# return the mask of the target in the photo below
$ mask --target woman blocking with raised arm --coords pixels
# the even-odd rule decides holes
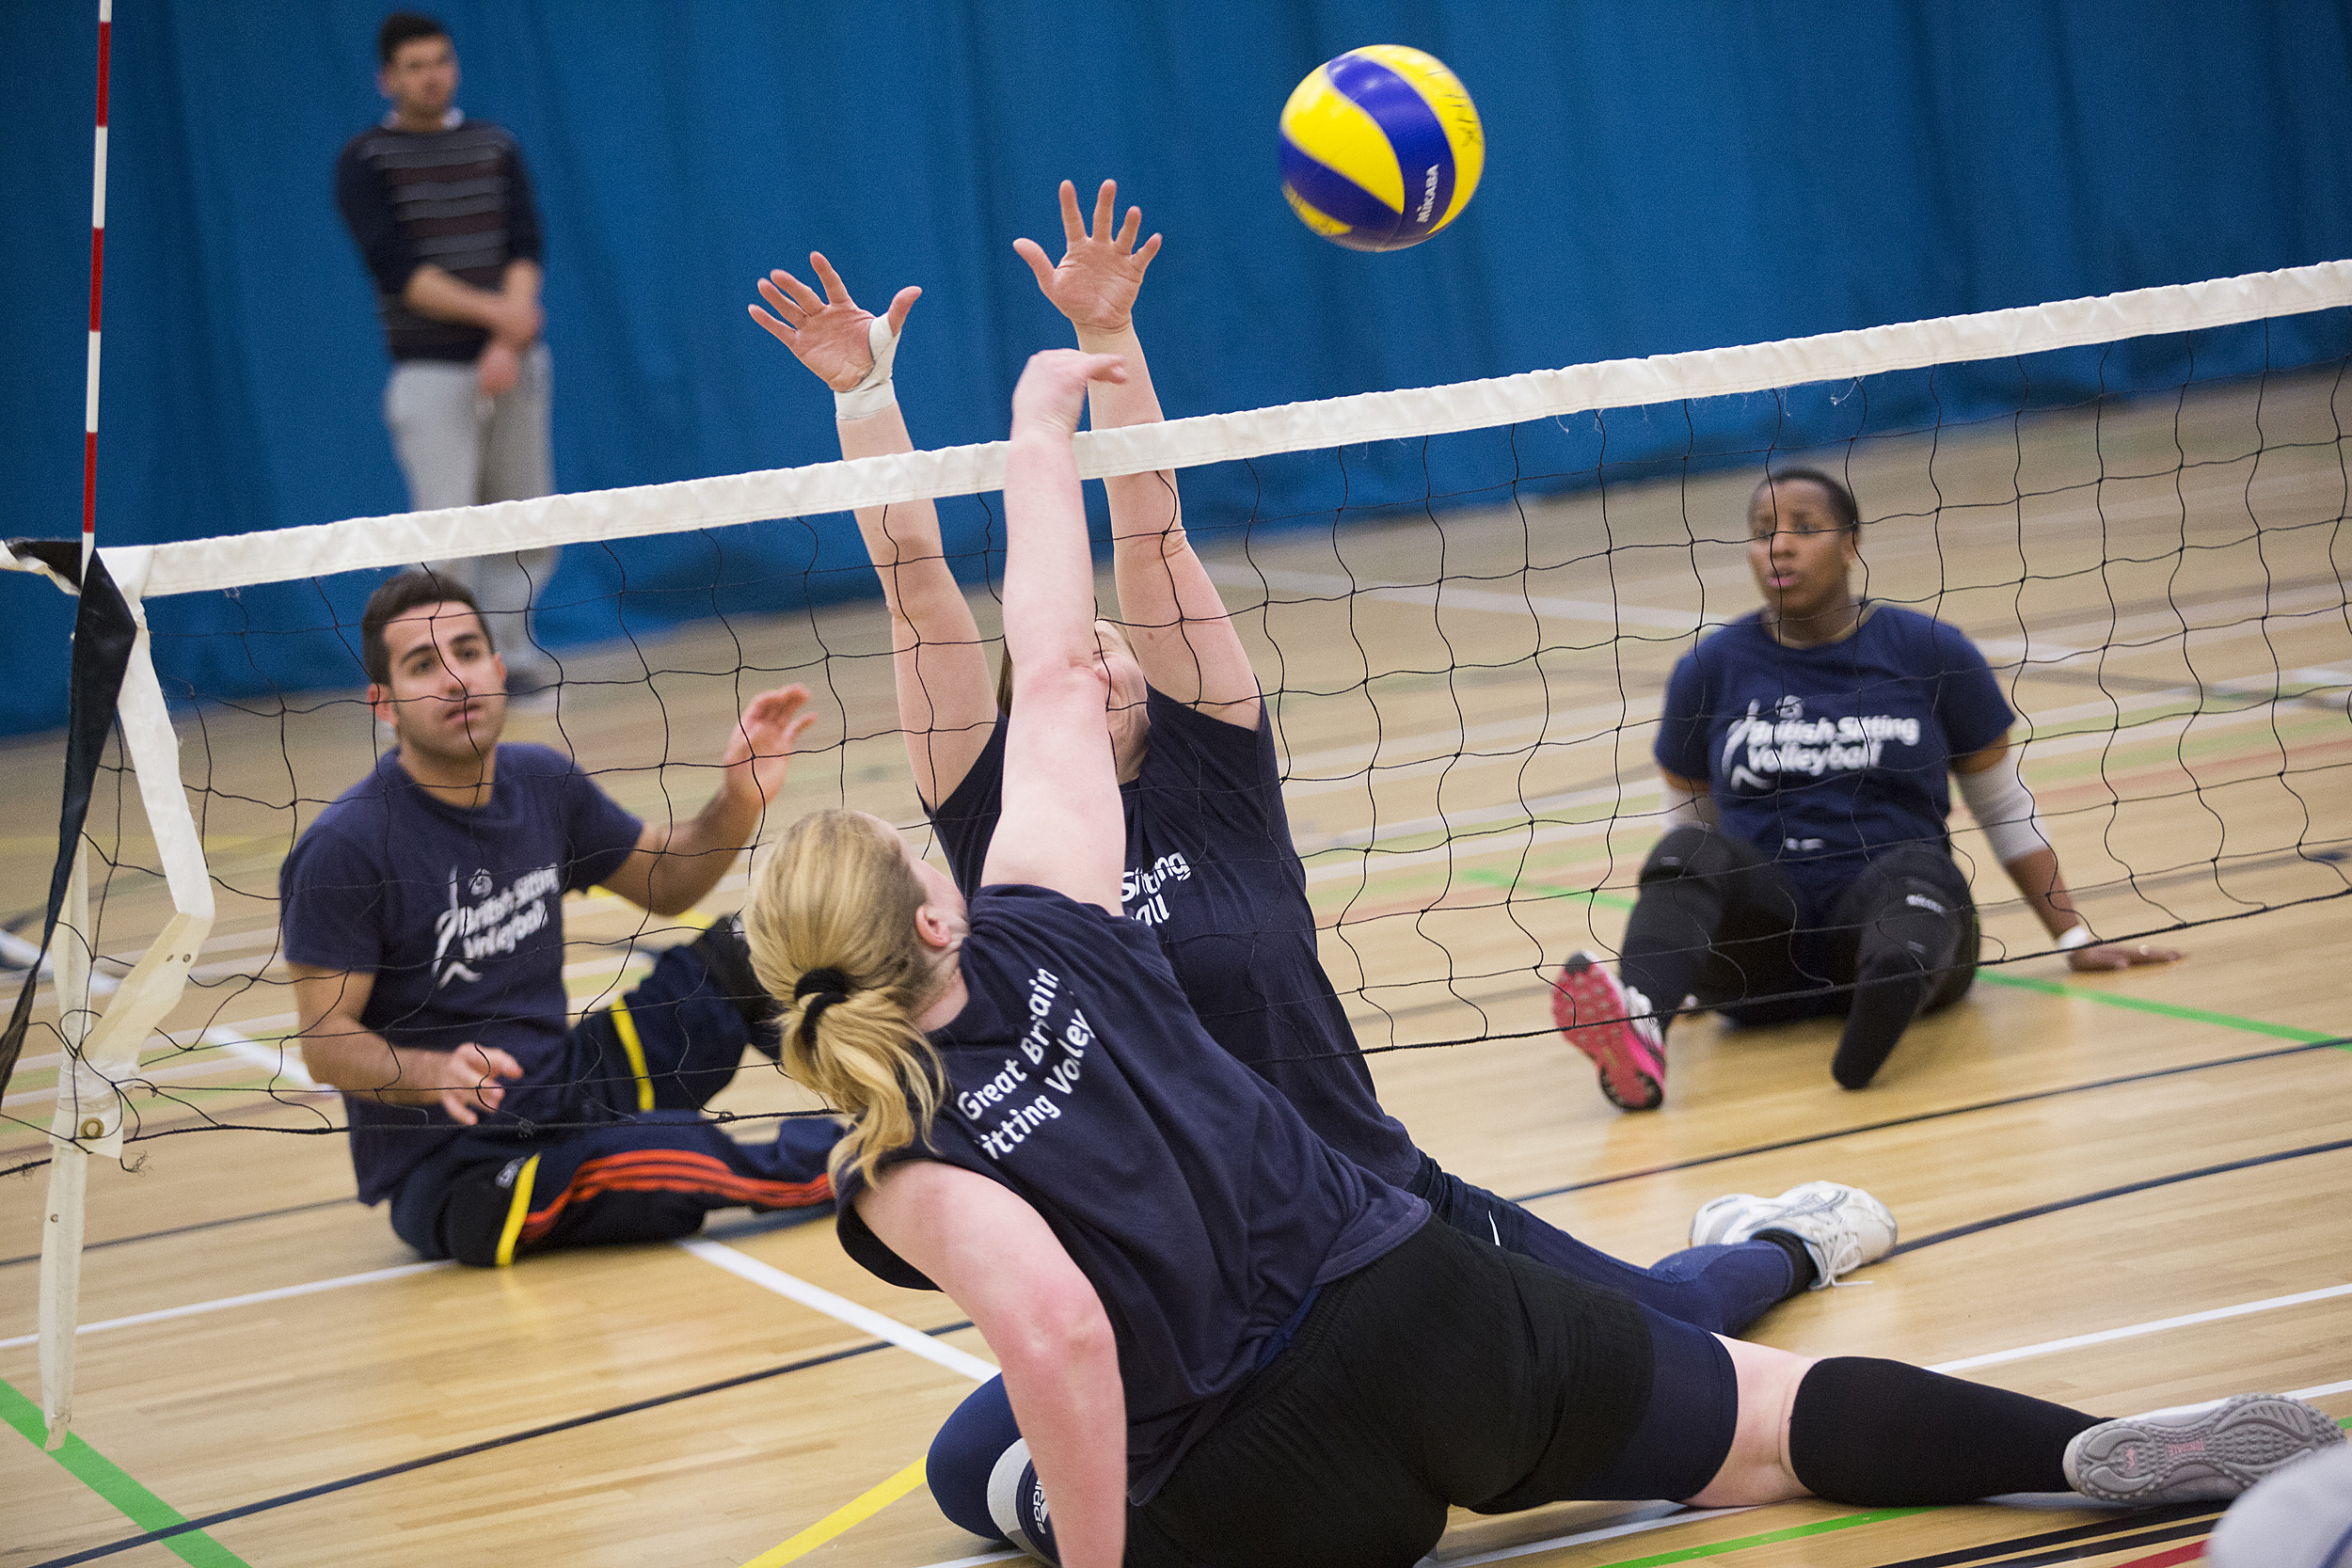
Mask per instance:
[[[1742,1212],[1744,1227],[1642,1269],[1597,1252],[1510,1202],[1444,1172],[1382,1108],[1343,1006],[1320,963],[1317,932],[1281,796],[1280,766],[1251,664],[1215,586],[1185,536],[1174,474],[1161,471],[1107,480],[1121,625],[1094,624],[1113,694],[1108,721],[1124,824],[1122,907],[1158,938],[1192,1006],[1216,1042],[1279,1089],[1325,1141],[1383,1180],[1421,1196],[1465,1234],[1532,1257],[1712,1332],[1736,1333],[1775,1302],[1883,1256],[1895,1239],[1894,1220],[1867,1194],[1820,1181]],[[975,893],[1000,818],[1008,732],[967,605],[945,562],[935,515],[926,501],[858,515],[893,613],[901,716],[916,780],[958,886]],[[1089,230],[1069,182],[1058,191],[1066,250],[1057,264],[1031,240],[1015,245],[1046,295],[1075,325],[1082,348],[1118,357],[1124,379],[1095,381],[1089,394],[1097,429],[1161,420],[1132,309],[1160,238],[1142,239],[1139,208],[1117,221],[1115,183],[1101,186]],[[901,290],[882,320],[858,308],[822,256],[811,257],[823,294],[779,270],[759,287],[772,312],[752,314],[844,399],[839,430],[845,457],[912,450],[883,371],[917,290]]]
[[[946,1290],[996,1353],[1026,1443],[977,1476],[932,1474],[933,1485],[993,1495],[1011,1537],[1066,1568],[1221,1562],[1405,1568],[1438,1540],[1451,1504],[1501,1513],[1568,1497],[1682,1497],[1709,1506],[1758,1503],[1814,1493],[1864,1506],[1934,1503],[2074,1485],[2089,1495],[2148,1503],[2225,1495],[2343,1434],[2309,1405],[2267,1395],[2118,1423],[1883,1360],[1820,1360],[1719,1338],[1455,1231],[1315,1138],[1286,1100],[1207,1039],[1151,930],[1120,914],[1122,817],[1105,708],[1116,698],[1091,622],[1091,578],[1071,439],[1088,377],[1120,374],[1117,360],[1059,350],[1034,358],[1016,391],[1007,476],[1006,625],[1015,681],[1000,822],[970,900],[879,818],[833,810],[799,821],[759,866],[745,927],[762,980],[780,1000],[790,1068],[850,1119],[834,1157],[844,1247],[883,1279]]]

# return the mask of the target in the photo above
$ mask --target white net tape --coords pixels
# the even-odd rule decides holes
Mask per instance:
[[[1753,392],[2206,328],[2352,305],[2352,261],[2333,261],[2262,274],[1744,346],[1602,362],[1438,387],[1395,390],[1082,434],[1077,441],[1081,475],[1095,478],[1498,426],[1603,409]],[[511,550],[707,529],[1002,488],[1003,443],[995,442],[898,455],[386,516],[147,546],[109,546],[102,552],[127,594],[148,598],[409,564],[478,553],[486,535]]]

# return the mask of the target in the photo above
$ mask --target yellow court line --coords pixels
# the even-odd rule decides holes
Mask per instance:
[[[778,1568],[803,1556],[850,1529],[925,1482],[925,1462],[920,1458],[902,1470],[820,1520],[749,1561],[743,1568]]]

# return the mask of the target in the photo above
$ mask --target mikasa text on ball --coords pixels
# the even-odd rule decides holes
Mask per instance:
[[[1280,148],[1284,195],[1301,220],[1316,233],[1350,249],[1388,250],[1417,245],[1454,221],[1476,187],[1484,164],[1484,137],[1476,110],[1461,83],[1444,64],[1421,50],[1385,43],[1352,50],[1317,67],[1293,91],[1280,115]]]

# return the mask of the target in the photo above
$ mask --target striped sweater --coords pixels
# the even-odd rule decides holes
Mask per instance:
[[[336,200],[374,280],[388,346],[394,360],[471,361],[481,353],[488,334],[470,325],[437,321],[411,310],[401,301],[404,289],[418,267],[428,262],[476,287],[497,291],[510,261],[541,259],[541,226],[520,151],[510,133],[489,121],[462,120],[450,129],[421,134],[380,126],[362,133],[344,147],[336,166]]]

